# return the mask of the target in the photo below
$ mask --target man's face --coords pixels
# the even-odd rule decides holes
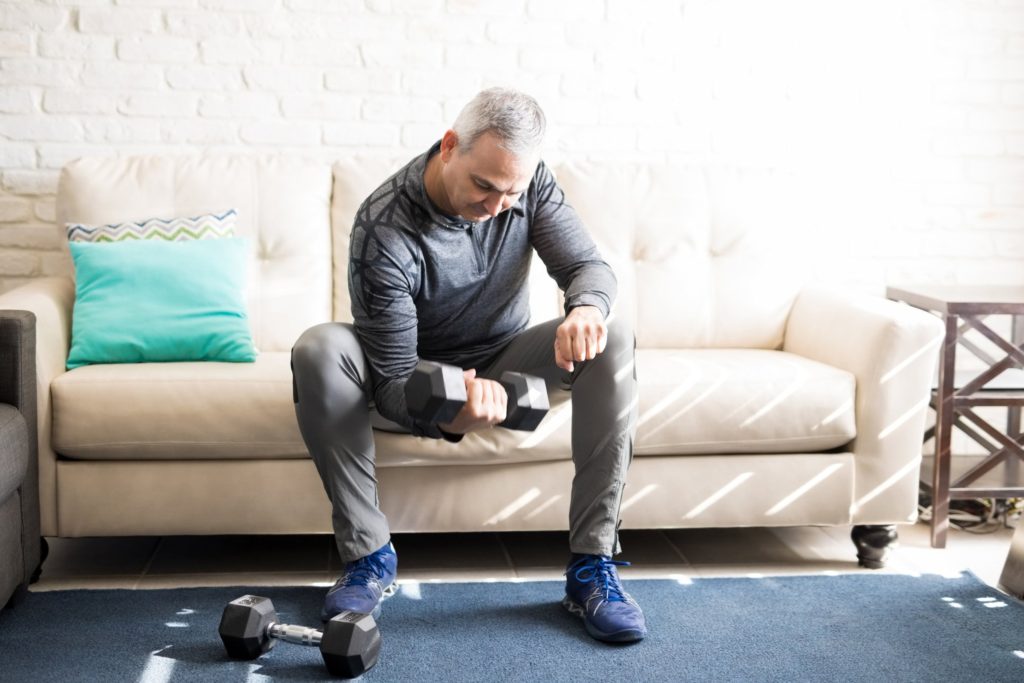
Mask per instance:
[[[455,133],[448,131],[442,140],[441,158],[444,163],[441,172],[448,200],[455,214],[469,221],[478,222],[494,217],[513,206],[527,189],[539,162],[539,153],[533,152],[518,156],[501,147],[496,136],[491,133],[486,133],[478,138],[468,151],[459,150]]]

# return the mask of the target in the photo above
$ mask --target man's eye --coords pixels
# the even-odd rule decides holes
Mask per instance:
[[[486,190],[490,190],[490,187],[485,183],[479,181],[475,181],[475,184],[481,189]]]

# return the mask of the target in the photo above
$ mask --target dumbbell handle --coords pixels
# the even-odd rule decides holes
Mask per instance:
[[[267,628],[267,635],[273,638],[292,643],[319,647],[323,637],[322,631],[313,628],[297,625],[271,623]]]

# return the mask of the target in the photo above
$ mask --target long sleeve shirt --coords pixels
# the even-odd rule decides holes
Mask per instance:
[[[565,296],[565,311],[580,305],[596,306],[607,317],[616,293],[616,278],[545,164],[540,161],[529,186],[513,207],[486,221],[473,222],[441,213],[426,194],[423,177],[428,159],[439,151],[439,141],[388,179],[364,201],[357,212],[351,234],[348,276],[354,322],[370,371],[374,404],[379,414],[421,436],[443,437],[436,425],[413,419],[407,411],[404,386],[420,358],[456,365],[463,369],[483,367],[529,324],[529,276],[532,253],[536,251]]]

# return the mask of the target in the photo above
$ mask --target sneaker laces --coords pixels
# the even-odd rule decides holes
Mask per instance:
[[[598,590],[603,590],[605,602],[630,602],[629,597],[621,585],[615,566],[630,566],[630,562],[609,560],[601,556],[583,557],[568,568],[567,573],[575,568],[574,578],[581,583],[593,583]]]
[[[346,568],[346,572],[339,580],[339,587],[352,585],[367,586],[372,579],[380,582],[387,570],[383,557],[383,553],[368,555],[353,562]]]

